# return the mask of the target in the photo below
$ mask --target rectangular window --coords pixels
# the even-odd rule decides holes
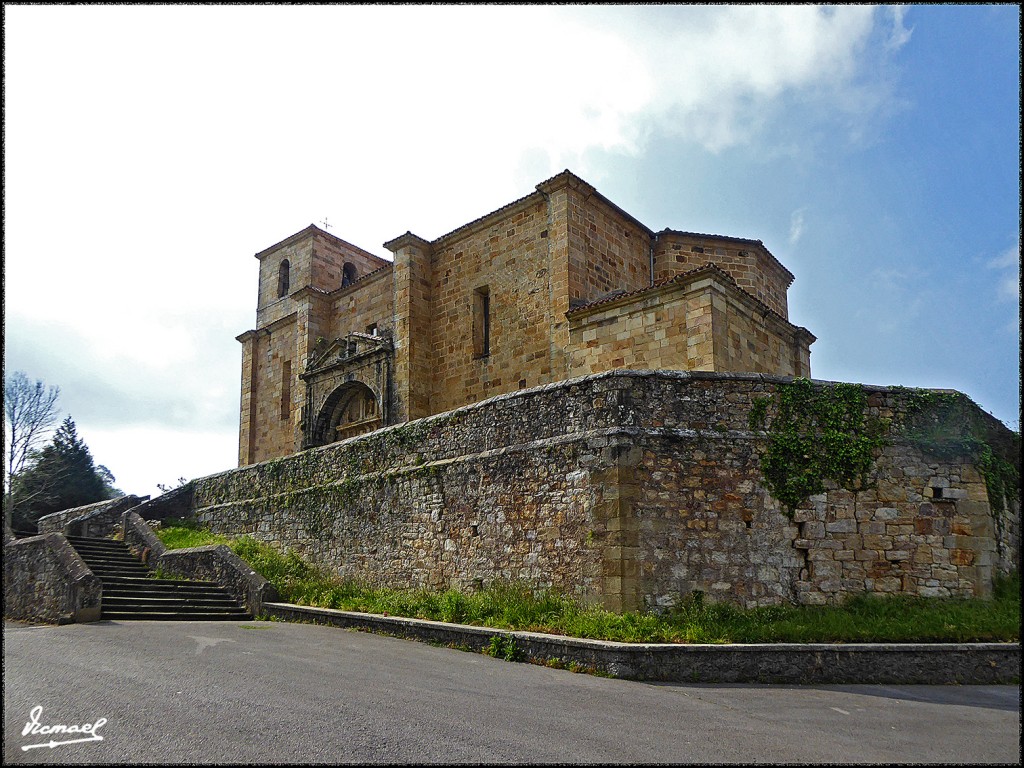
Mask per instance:
[[[490,351],[490,304],[489,289],[486,285],[475,290],[473,294],[473,347],[474,357],[478,358],[488,356]]]
[[[372,336],[376,337],[378,334],[378,328],[376,322],[367,326],[366,330],[366,334]]]
[[[282,421],[288,419],[290,415],[291,405],[291,361],[284,361],[282,368],[281,397],[280,408]]]

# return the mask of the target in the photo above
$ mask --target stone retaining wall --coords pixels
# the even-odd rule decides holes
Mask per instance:
[[[647,681],[695,683],[857,684],[1020,684],[1020,644],[1010,643],[920,644],[637,644],[585,639],[309,607],[269,602],[264,609],[269,617],[373,632],[480,652],[488,651],[495,636],[511,642],[520,660],[606,674],[613,677]]]
[[[6,542],[4,546],[4,616],[8,618],[59,624],[96,621],[100,619],[102,586],[100,581],[89,569],[64,536],[57,533],[45,534]]]
[[[898,430],[913,401],[901,388],[866,387],[869,415],[890,426],[886,444],[874,462],[868,488],[856,493],[834,487],[798,506],[791,520],[765,487],[760,464],[767,436],[750,428],[750,410],[791,380],[754,374],[615,371],[517,392],[317,449],[192,481],[189,516],[226,535],[248,534],[286,550],[294,550],[342,575],[397,587],[470,588],[501,579],[524,579],[540,587],[554,587],[615,609],[668,607],[694,591],[749,606],[784,602],[827,603],[861,592],[961,596],[989,594],[993,573],[1019,565],[1019,502],[1010,503],[996,526],[982,475],[969,456],[930,456]],[[1008,429],[970,403],[995,448],[1006,453]]]

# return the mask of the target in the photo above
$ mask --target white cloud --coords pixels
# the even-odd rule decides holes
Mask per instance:
[[[79,434],[88,446],[95,462],[108,467],[115,476],[115,486],[129,494],[156,496],[160,494],[159,485],[175,487],[179,478],[194,479],[236,466],[238,451],[237,436],[223,431],[183,430],[157,426],[79,429]],[[154,455],[160,456],[160,461],[154,461]]]
[[[865,47],[876,20],[874,8],[862,6],[725,6],[713,8],[685,7],[572,12],[571,18],[618,31],[642,57],[650,79],[650,96],[643,110],[633,117],[641,121],[654,120],[661,130],[716,151],[752,139],[764,122],[773,100],[788,92],[803,91],[834,105],[845,105]]]
[[[870,78],[859,79],[880,14],[868,7],[744,6],[41,6],[5,7],[5,355],[11,365],[63,388],[65,403],[83,429],[156,429],[210,428],[235,439],[241,350],[233,338],[254,323],[257,264],[252,254],[327,216],[337,235],[383,256],[382,243],[409,229],[431,239],[529,192],[533,184],[567,167],[600,184],[605,168],[589,164],[594,149],[639,155],[656,132],[715,151],[755,139],[776,114],[776,100],[793,95],[821,105],[821,115],[841,111],[855,124],[869,119],[882,98]],[[111,452],[98,458],[120,477],[134,457],[112,455],[126,431],[102,445]],[[792,220],[793,243],[802,235],[803,213]],[[210,467],[171,470],[165,481]],[[169,438],[167,451],[190,450]]]
[[[799,241],[803,233],[805,225],[805,219],[804,212],[806,209],[802,208],[793,212],[791,216],[789,239],[789,245],[794,245]]]
[[[999,300],[1020,300],[1020,241],[986,263],[990,269],[998,270],[1004,272],[998,278],[996,292]]]
[[[892,27],[887,45],[890,50],[895,50],[900,48],[910,41],[914,28],[907,29],[903,24],[903,20],[906,14],[907,9],[902,6],[890,6],[886,9],[892,21]]]

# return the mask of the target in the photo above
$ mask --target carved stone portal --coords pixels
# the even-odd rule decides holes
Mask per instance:
[[[306,403],[302,412],[303,449],[324,445],[375,430],[390,423],[392,344],[390,338],[359,333],[351,333],[342,338],[318,345],[306,369],[300,376],[306,383]]]

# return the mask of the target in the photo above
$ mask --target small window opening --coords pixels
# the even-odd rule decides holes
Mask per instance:
[[[943,498],[943,487],[932,487],[932,498]]]
[[[372,336],[376,337],[378,334],[378,327],[376,323],[374,323],[367,326],[366,330],[366,334]]]
[[[277,294],[278,298],[284,297],[288,294],[290,286],[290,266],[289,261],[286,259],[281,262],[279,269],[278,284],[278,290]]]
[[[490,303],[489,288],[485,286],[475,290],[473,296],[473,351],[475,357],[485,357],[490,354]]]
[[[280,415],[282,420],[288,420],[291,410],[291,361],[284,361],[282,368],[281,399],[280,406]]]
[[[351,262],[345,262],[343,266],[342,287],[347,287],[356,281],[356,268]]]

